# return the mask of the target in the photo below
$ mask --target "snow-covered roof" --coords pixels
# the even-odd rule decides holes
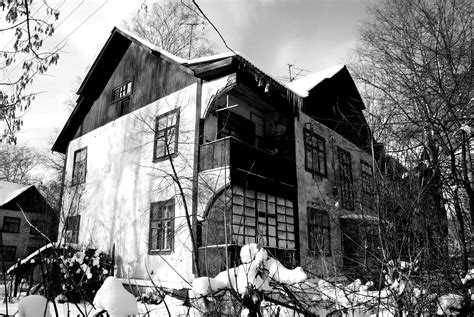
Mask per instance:
[[[57,248],[60,244],[57,242],[53,242],[55,243],[49,243],[46,245],[35,251],[22,260],[18,263],[18,262],[12,266],[7,270],[7,274],[9,274],[15,269],[19,266],[20,266],[28,262],[37,256],[40,252],[44,252],[45,250],[53,248]]]
[[[286,83],[286,87],[301,97],[307,97],[310,91],[325,79],[331,78],[344,68],[346,66],[341,64],[342,65],[337,65],[323,70],[315,73],[310,74],[287,84]]]
[[[174,60],[179,63],[183,63],[187,61],[188,60],[179,57],[168,52],[153,44],[147,40],[142,38],[131,32],[123,28],[119,27],[115,27],[119,32],[129,37],[134,39],[139,42],[143,45],[154,51],[158,52]]]
[[[33,185],[27,185],[19,184],[11,182],[4,181],[0,181],[0,206],[2,206],[9,202],[31,187],[33,187]]]
[[[189,60],[183,63],[187,65],[192,65],[200,63],[208,62],[219,59],[222,59],[235,56],[237,55],[231,52],[225,52],[227,53],[223,53],[209,56],[201,57]]]
[[[231,52],[224,53],[208,56],[192,59],[190,60],[182,58],[170,53],[156,45],[125,29],[120,27],[116,27],[117,30],[123,34],[133,39],[152,50],[158,52],[163,55],[181,64],[187,65],[191,65],[206,62],[211,62],[211,61],[225,58],[235,56],[237,55]]]

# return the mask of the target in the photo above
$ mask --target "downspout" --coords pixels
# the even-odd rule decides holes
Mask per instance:
[[[58,243],[61,237],[59,236],[60,234],[63,230],[59,231],[59,225],[61,222],[61,212],[63,208],[63,201],[65,184],[66,174],[66,170],[68,154],[69,145],[68,143],[64,156],[65,154],[63,169],[62,168],[61,186],[59,202],[58,219],[58,226],[56,234],[56,240]]]
[[[202,101],[202,79],[198,79],[197,83],[196,92],[196,105],[195,120],[194,153],[193,162],[192,195],[192,219],[191,224],[193,233],[195,234],[194,241],[198,241],[197,232],[197,220],[198,198],[198,190],[199,168],[199,161],[200,147],[199,149],[200,131],[201,105]],[[192,260],[194,264],[193,267],[193,273],[199,277],[200,273],[198,257],[198,245],[193,248]]]

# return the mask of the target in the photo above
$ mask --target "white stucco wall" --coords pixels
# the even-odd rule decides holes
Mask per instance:
[[[66,177],[65,183],[70,185],[72,177],[74,154],[76,150],[87,147],[87,170],[86,183],[77,188],[80,193],[80,206],[81,222],[79,239],[81,244],[110,251],[114,243],[118,268],[117,275],[148,279],[148,272],[157,281],[166,285],[183,280],[176,272],[177,270],[184,279],[192,280],[192,244],[186,224],[183,199],[179,194],[178,186],[169,176],[172,172],[168,159],[153,164],[153,146],[155,122],[156,116],[176,108],[180,109],[178,154],[173,160],[184,189],[187,206],[191,213],[191,185],[194,149],[196,83],[115,120],[70,142],[67,153]],[[167,200],[175,196],[175,228],[174,251],[170,254],[148,255],[148,241],[150,206],[152,202]],[[65,192],[63,206],[66,211],[76,189]]]

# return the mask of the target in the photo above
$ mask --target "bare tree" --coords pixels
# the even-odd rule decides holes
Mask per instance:
[[[4,145],[0,147],[0,180],[5,180],[5,181],[23,184],[31,184],[35,179],[31,171],[39,167],[42,162],[42,157],[32,150],[25,147],[20,147]]]
[[[31,84],[36,76],[47,71],[50,65],[56,64],[59,57],[59,47],[44,49],[43,41],[54,34],[54,22],[59,18],[59,11],[52,7],[45,1],[40,4],[25,0],[23,1],[1,1],[0,6],[6,23],[0,30],[2,38],[11,38],[0,50],[2,60],[0,64],[1,75],[0,84],[0,119],[3,124],[3,132],[0,138],[0,142],[6,142],[12,144],[16,144],[15,134],[21,127],[23,123],[21,114],[25,112],[30,106],[31,102],[34,98],[34,93],[25,92],[26,87]],[[46,15],[40,18],[40,16],[46,11]]]
[[[366,88],[363,92],[369,104],[369,116],[375,132],[387,147],[387,151],[403,162],[410,171],[418,171],[418,180],[422,185],[423,190],[417,202],[431,203],[430,216],[438,221],[437,228],[430,229],[441,238],[447,234],[447,210],[452,210],[459,229],[464,271],[467,270],[469,246],[469,222],[474,223],[474,200],[472,184],[469,178],[471,163],[469,147],[472,137],[470,130],[472,119],[470,95],[472,89],[471,72],[471,6],[469,2],[452,0],[407,2],[399,0],[388,0],[369,8],[370,18],[361,29],[360,44],[356,51],[355,76]]]
[[[213,54],[213,49],[211,43],[206,39],[207,31],[207,24],[205,19],[185,1],[170,1],[165,2],[155,1],[148,6],[144,6],[133,15],[129,21],[125,22],[125,27],[136,34],[165,50],[173,54],[183,58],[194,58]]]

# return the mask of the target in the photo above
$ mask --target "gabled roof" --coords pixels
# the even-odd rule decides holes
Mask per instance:
[[[132,42],[148,50],[150,53],[161,57],[167,61],[177,65],[187,72],[193,73],[189,66],[198,65],[215,62],[236,55],[232,53],[221,54],[190,60],[183,59],[172,54],[164,50],[144,39],[128,31],[121,28],[115,27],[111,32],[111,34],[92,65],[77,92],[78,96],[77,104],[60,133],[51,150],[65,153],[69,141],[74,137],[82,122],[92,106],[93,102],[98,98],[102,90]]]
[[[310,74],[287,84],[286,83],[286,87],[298,95],[304,98],[308,96],[310,91],[326,79],[329,79],[333,77],[338,73],[345,68],[345,65],[337,65],[332,67],[331,67],[315,73]]]
[[[30,188],[35,187],[32,185],[27,185],[19,184],[11,182],[4,181],[0,181],[0,207],[8,203],[17,197]]]

